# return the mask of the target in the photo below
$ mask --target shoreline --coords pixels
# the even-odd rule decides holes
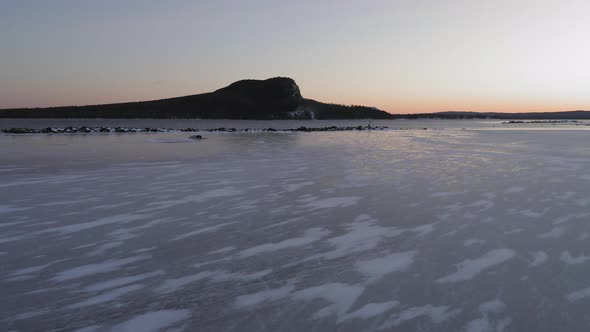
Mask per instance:
[[[378,131],[390,129],[388,126],[372,126],[352,126],[340,127],[336,126],[322,127],[302,127],[286,129],[264,128],[260,129],[246,128],[228,128],[222,127],[205,129],[187,128],[183,129],[163,128],[152,128],[148,127],[144,128],[122,127],[90,127],[84,126],[76,127],[72,126],[64,127],[49,127],[41,129],[29,128],[14,128],[0,129],[0,133],[21,135],[22,134],[98,134],[121,133],[158,133],[181,132],[193,133],[194,132],[228,132],[232,133],[255,132],[328,132],[351,131]],[[422,128],[418,130],[425,130],[428,128]]]

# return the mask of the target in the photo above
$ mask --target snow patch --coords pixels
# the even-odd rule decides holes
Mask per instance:
[[[268,243],[249,248],[242,251],[237,255],[243,258],[250,257],[259,254],[269,252],[273,252],[278,250],[301,246],[307,245],[317,241],[321,239],[330,233],[329,231],[322,228],[312,228],[305,231],[304,235],[301,237],[293,238],[274,243]]]
[[[151,312],[135,316],[127,321],[117,325],[112,328],[112,331],[125,332],[134,332],[138,331],[147,332],[156,332],[161,330],[161,329],[175,325],[190,318],[190,310],[185,309],[181,310],[163,310]]]
[[[558,238],[562,236],[565,232],[564,228],[560,227],[554,227],[553,229],[548,232],[537,235],[537,238],[541,239],[552,238]]]
[[[486,243],[486,241],[481,239],[473,238],[474,239],[469,239],[464,241],[463,245],[466,247],[472,246],[473,245],[477,245]]]
[[[84,287],[84,290],[88,292],[94,292],[101,291],[118,287],[157,276],[164,275],[164,271],[159,270],[153,272],[141,274],[133,276],[123,277],[113,279],[96,283]]]
[[[91,306],[114,301],[118,298],[124,295],[138,290],[145,287],[141,285],[131,285],[124,287],[115,289],[93,297],[78,303],[66,306],[66,308],[71,309],[78,309],[84,307]]]
[[[443,277],[436,280],[437,283],[441,283],[462,282],[473,278],[485,270],[494,266],[505,262],[515,256],[515,251],[508,249],[497,249],[491,251],[476,259],[471,260],[469,259],[457,264],[458,268],[458,271]]]
[[[548,260],[548,254],[542,251],[539,251],[532,254],[533,258],[533,262],[528,266],[533,267],[535,267],[540,265],[544,263]]]
[[[204,271],[196,274],[173,279],[166,280],[163,284],[156,288],[156,291],[160,293],[171,293],[177,291],[187,285],[202,280],[209,279],[213,282],[240,281],[249,281],[259,279],[262,277],[271,273],[273,269],[268,269],[261,271],[247,274],[241,273],[231,273],[224,271]]]
[[[90,264],[76,267],[71,269],[66,270],[60,273],[53,278],[54,281],[61,282],[69,280],[83,278],[92,275],[114,271],[126,265],[151,258],[151,256],[145,255],[138,256],[122,259],[113,259],[105,261],[101,263]]]
[[[353,305],[364,290],[364,287],[357,285],[351,285],[340,283],[332,283],[303,289],[292,294],[292,299],[303,301],[310,301],[316,299],[321,299],[330,303],[330,304],[314,314],[314,318],[323,318],[329,315],[335,314],[343,318],[349,308]]]
[[[74,224],[45,230],[44,232],[60,232],[64,234],[68,234],[90,229],[106,225],[118,223],[127,223],[138,220],[143,219],[150,217],[149,215],[135,214],[120,214],[122,215],[117,215],[101,218],[95,221],[83,223]]]
[[[228,246],[215,250],[209,251],[208,254],[221,254],[228,253],[228,252],[236,250],[236,247],[234,246]]]
[[[590,287],[588,287],[583,289],[582,289],[569,293],[567,296],[568,301],[573,302],[574,302],[590,297]]]
[[[155,207],[155,209],[168,209],[180,205],[191,203],[201,203],[212,199],[219,198],[229,197],[239,195],[244,193],[244,190],[235,189],[231,187],[225,187],[204,192],[200,194],[196,195],[190,195],[180,199],[164,201],[156,202],[148,204]]]
[[[590,256],[582,255],[575,257],[571,255],[569,251],[566,251],[561,254],[560,259],[563,262],[567,264],[573,265],[582,264],[589,260],[590,260]]]
[[[370,278],[371,282],[377,281],[378,280],[387,274],[395,272],[402,272],[407,270],[412,264],[418,252],[417,250],[409,251],[389,254],[389,255],[370,260],[355,263],[355,268],[361,273]]]
[[[349,196],[347,197],[335,197],[322,199],[314,200],[306,204],[306,207],[314,209],[339,208],[349,207],[355,205],[360,201],[361,197],[355,196]]]
[[[286,297],[295,289],[295,285],[289,284],[279,288],[266,290],[251,294],[238,296],[234,302],[234,306],[238,308],[243,308],[257,305],[261,303],[266,302],[276,301]]]
[[[407,321],[422,317],[427,317],[434,323],[442,323],[452,318],[460,313],[462,309],[449,310],[450,306],[434,306],[429,304],[424,306],[408,308],[391,316],[381,327],[381,329],[395,327],[400,325]]]
[[[363,320],[375,317],[383,314],[393,308],[399,305],[399,301],[389,301],[391,302],[375,303],[369,303],[365,305],[357,310],[349,313],[344,316],[340,321],[358,319],[363,319]]]

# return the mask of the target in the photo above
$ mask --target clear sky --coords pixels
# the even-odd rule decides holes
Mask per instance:
[[[590,1],[586,0],[325,0],[279,1],[275,0],[0,0],[0,108],[91,104],[155,99],[212,91],[239,79],[287,76],[295,78],[305,97],[329,102],[375,106],[393,113],[405,113],[459,110],[482,111],[554,111],[590,108]]]

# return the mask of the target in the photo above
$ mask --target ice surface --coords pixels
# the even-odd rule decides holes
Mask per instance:
[[[590,256],[589,256],[582,254],[578,256],[574,256],[568,251],[566,251],[561,254],[560,259],[564,263],[573,265],[582,264],[590,260]]]
[[[460,313],[462,309],[455,309],[451,310],[448,306],[434,306],[429,304],[424,306],[409,308],[393,315],[381,328],[389,328],[398,326],[409,320],[413,320],[417,318],[426,317],[430,319],[434,323],[441,323],[452,318]]]
[[[359,309],[355,311],[350,312],[343,317],[343,320],[356,319],[367,319],[382,315],[391,309],[400,303],[396,301],[389,301],[391,302],[375,303],[369,303],[365,305]]]
[[[164,328],[170,327],[186,320],[190,318],[191,314],[190,311],[185,309],[186,310],[164,310],[146,313],[133,317],[127,321],[113,327],[111,331],[132,332],[138,331],[147,332],[157,332]]]
[[[313,182],[303,182],[299,183],[295,183],[289,184],[285,187],[288,192],[292,192],[297,191],[305,187],[306,186],[312,185],[315,183]]]
[[[232,251],[233,251],[237,248],[234,246],[227,246],[222,248],[214,250],[207,252],[210,254],[224,254],[229,252]]]
[[[75,330],[75,332],[95,332],[99,331],[100,327],[100,326],[95,325],[93,326],[89,326],[79,329]]]
[[[90,264],[75,267],[61,272],[56,275],[52,280],[60,282],[89,276],[100,273],[104,273],[116,270],[124,266],[125,265],[151,258],[146,255],[142,255],[138,256],[121,259],[114,259],[105,261],[100,263]]]
[[[173,279],[169,279],[156,289],[157,292],[168,293],[177,291],[189,284],[202,280],[206,280],[208,279],[214,282],[235,281],[249,281],[258,279],[272,272],[271,268],[266,270],[250,273],[231,273],[224,271],[206,271],[191,275]]]
[[[238,296],[235,300],[235,307],[242,308],[257,305],[264,302],[275,301],[280,299],[285,298],[295,289],[294,285],[290,284],[285,286],[274,289],[270,289],[261,291],[256,293]]]
[[[484,317],[485,318],[481,318],[470,321],[465,328],[465,332],[493,332],[495,331],[494,327],[488,319]]]
[[[321,299],[331,304],[316,312],[313,317],[316,318],[321,318],[333,314],[343,317],[351,306],[355,303],[358,297],[362,294],[364,287],[357,285],[351,285],[340,283],[332,283],[303,289],[296,292],[291,296],[296,300],[310,301],[316,299]]]
[[[504,311],[506,306],[505,305],[502,301],[498,299],[496,299],[483,303],[479,305],[479,310],[483,313],[498,313]]]
[[[485,243],[485,241],[481,239],[473,238],[474,239],[469,239],[464,241],[463,245],[466,247],[473,246],[473,245],[477,245]]]
[[[23,211],[31,209],[31,207],[17,207],[9,205],[0,205],[0,214],[5,214],[17,212],[19,211]]]
[[[346,207],[351,206],[357,204],[361,197],[355,196],[350,197],[334,197],[314,200],[308,203],[306,206],[311,208],[318,209],[324,209],[340,207]]]
[[[124,277],[117,278],[100,282],[86,286],[84,290],[88,292],[94,292],[106,290],[122,286],[139,281],[150,278],[158,276],[165,274],[163,270],[156,271],[132,276]]]
[[[590,287],[589,287],[582,289],[572,292],[567,295],[567,299],[571,302],[579,301],[588,297],[590,297]]]
[[[540,234],[536,236],[541,239],[554,238],[558,238],[562,236],[565,232],[565,229],[562,227],[555,227],[546,233]]]
[[[506,308],[505,304],[500,299],[496,299],[482,303],[478,307],[481,317],[470,321],[466,325],[464,329],[467,332],[492,332],[496,331],[500,332],[505,330],[511,324],[512,320],[510,317],[503,315]]]
[[[324,229],[320,228],[310,228],[304,232],[303,236],[294,238],[287,239],[276,243],[269,243],[263,244],[256,246],[243,250],[238,255],[243,258],[263,253],[272,252],[283,249],[291,248],[295,247],[304,246],[312,243],[318,241],[330,233],[330,232]]]
[[[77,232],[86,230],[97,227],[111,224],[116,223],[128,223],[140,219],[144,219],[148,216],[144,215],[122,214],[124,215],[118,215],[101,218],[98,220],[90,222],[82,223],[54,228],[49,229],[46,231],[56,232],[60,232],[65,234]]]
[[[391,127],[430,127],[438,130],[395,130],[379,132],[273,133],[206,133],[207,141],[184,145],[185,133],[117,135],[0,135],[0,230],[0,290],[0,331],[80,330],[97,331],[377,331],[586,331],[590,326],[586,306],[590,298],[589,189],[590,150],[572,142],[587,142],[589,131],[565,129],[515,130],[487,121],[391,121]],[[264,127],[283,127],[283,122],[265,123]]]
[[[394,253],[381,257],[369,260],[358,262],[355,265],[358,271],[367,276],[374,281],[379,279],[390,273],[406,271],[411,265],[418,252],[414,250],[406,252]]]
[[[154,205],[156,209],[168,209],[180,205],[191,203],[197,203],[204,202],[211,199],[223,197],[227,197],[241,194],[245,191],[236,189],[229,187],[224,188],[215,189],[196,195],[191,195],[178,199],[174,200],[162,201],[149,204],[150,205]]]
[[[206,227],[177,236],[172,239],[172,241],[176,241],[185,239],[193,236],[216,231],[225,226],[234,224],[237,222],[229,222],[225,223],[221,223],[211,226]]]
[[[495,249],[476,259],[469,259],[457,264],[458,268],[458,271],[438,279],[437,278],[437,283],[459,282],[471,279],[485,270],[502,263],[514,257],[516,253],[512,250],[508,249]]]
[[[535,267],[540,265],[544,263],[548,260],[548,255],[547,253],[542,251],[539,251],[532,254],[533,256],[533,260],[530,265],[531,267]]]
[[[121,287],[87,299],[81,302],[69,305],[65,308],[72,309],[76,309],[84,307],[97,305],[102,303],[114,301],[118,298],[124,295],[138,290],[143,288],[145,286],[139,285],[131,285],[129,286]]]
[[[361,252],[373,249],[379,246],[379,243],[386,238],[395,237],[403,233],[403,230],[393,227],[384,227],[376,225],[376,221],[368,215],[363,214],[356,217],[353,223],[345,225],[347,232],[341,235],[328,238],[327,241],[334,249],[330,251],[310,256],[301,261],[307,261],[321,259],[335,259],[347,256],[357,252]],[[421,234],[425,234],[431,231],[431,229],[421,229],[416,231]]]

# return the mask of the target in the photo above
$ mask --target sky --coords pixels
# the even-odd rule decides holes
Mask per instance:
[[[481,111],[518,112],[590,109],[590,1],[584,0],[324,0],[283,1],[279,0],[51,0],[0,0],[0,108],[78,105],[147,100],[209,92],[244,78],[262,79],[285,75],[296,80],[304,97],[328,102],[374,106],[392,113],[409,113],[451,111]]]

